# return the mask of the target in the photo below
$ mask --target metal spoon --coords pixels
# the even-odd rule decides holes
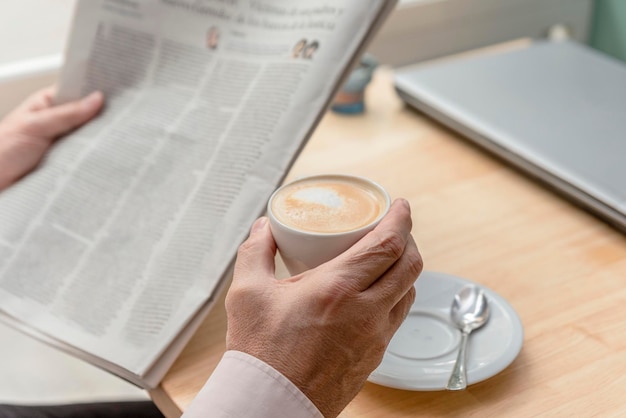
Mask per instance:
[[[462,390],[467,387],[466,364],[466,348],[469,335],[472,331],[484,325],[487,321],[489,317],[489,310],[488,303],[483,291],[474,285],[466,285],[456,293],[451,308],[451,320],[461,331],[461,342],[455,365],[446,387],[449,390]]]

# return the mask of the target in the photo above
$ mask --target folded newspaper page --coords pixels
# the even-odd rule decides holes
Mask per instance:
[[[337,88],[377,27],[396,2],[382,0],[80,0],[78,4],[56,101],[65,102],[101,89],[107,98],[106,108],[97,119],[58,142],[39,169],[0,195],[0,308],[5,318],[21,329],[146,388],[155,387],[168,366],[158,362],[174,342],[180,348],[192,332],[180,333],[206,313],[253,221],[263,213],[270,193],[278,186],[324,112]]]

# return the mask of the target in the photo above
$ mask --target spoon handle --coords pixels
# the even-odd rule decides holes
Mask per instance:
[[[462,390],[466,389],[467,385],[466,366],[466,350],[468,338],[469,333],[463,330],[461,334],[461,339],[460,346],[456,361],[451,375],[447,384],[446,389],[451,390]]]

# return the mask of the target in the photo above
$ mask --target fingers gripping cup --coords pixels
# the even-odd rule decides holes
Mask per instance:
[[[387,213],[391,204],[391,200],[387,192],[377,183],[362,177],[343,175],[321,175],[299,179],[276,190],[269,200],[268,211],[270,226],[281,256],[289,272],[294,275],[315,267],[337,256],[349,248],[374,228]]]

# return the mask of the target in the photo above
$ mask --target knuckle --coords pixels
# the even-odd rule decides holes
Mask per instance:
[[[406,220],[409,230],[412,230],[413,225],[413,221],[411,216],[410,209],[406,214]]]
[[[383,308],[376,308],[370,307],[366,314],[363,315],[361,319],[361,325],[363,332],[370,336],[375,337],[373,340],[379,339],[381,337],[385,334],[388,327],[388,316]]]
[[[343,305],[347,299],[349,299],[353,293],[353,290],[346,280],[336,280],[327,286],[324,292],[320,295],[321,299],[321,303],[325,306],[330,307],[337,307]]]
[[[414,287],[411,287],[407,292],[402,299],[400,303],[401,310],[401,315],[400,320],[403,321],[408,315],[415,301],[416,297],[416,291]],[[398,326],[402,323],[400,322]]]
[[[27,137],[52,137],[48,132],[47,127],[44,121],[39,115],[32,113],[26,113],[19,118],[16,123],[16,131]]]
[[[416,291],[415,287],[411,287],[408,292],[407,295],[407,304],[405,308],[405,312],[404,316],[405,318],[408,314],[410,310],[416,299]]]
[[[418,253],[411,255],[409,262],[408,267],[409,265],[409,272],[415,277],[419,276],[421,273],[424,267],[423,260],[419,253]]]
[[[375,356],[378,363],[381,361],[387,348],[389,341],[386,339],[379,338],[381,339],[375,339],[372,345],[372,350]]]
[[[85,108],[80,101],[73,101],[75,102],[68,103],[65,115],[64,115],[68,122],[73,122],[74,119],[81,118],[85,112]]]
[[[395,259],[399,259],[403,255],[405,248],[405,241],[401,235],[397,232],[393,232],[385,235],[379,236],[379,241],[378,245],[380,249],[383,253],[393,257]]]
[[[21,117],[16,120],[16,124],[17,128],[21,131],[27,131],[36,128],[39,124],[39,118],[35,113],[28,112],[21,115]]]
[[[363,331],[366,335],[376,335],[379,333],[381,326],[380,324],[382,319],[377,316],[373,315],[367,315],[363,317],[361,323],[361,327]],[[372,339],[375,340],[377,339]]]
[[[255,244],[253,240],[249,239],[245,241],[238,247],[237,256],[239,257],[244,256],[248,253],[254,248]]]
[[[234,285],[232,285],[228,291],[225,298],[225,304],[227,311],[230,305],[231,306],[236,303],[240,298],[241,300],[242,292],[243,294],[241,287]]]
[[[351,263],[357,266],[364,264],[378,263],[382,259],[386,259],[395,261],[401,258],[405,251],[405,246],[406,242],[400,234],[395,232],[381,233],[373,231],[374,243],[366,249],[354,257]]]
[[[248,285],[237,284],[233,283],[227,293],[225,299],[225,304],[227,311],[234,306],[238,306],[243,301],[250,301],[254,299],[258,291],[252,286]]]

